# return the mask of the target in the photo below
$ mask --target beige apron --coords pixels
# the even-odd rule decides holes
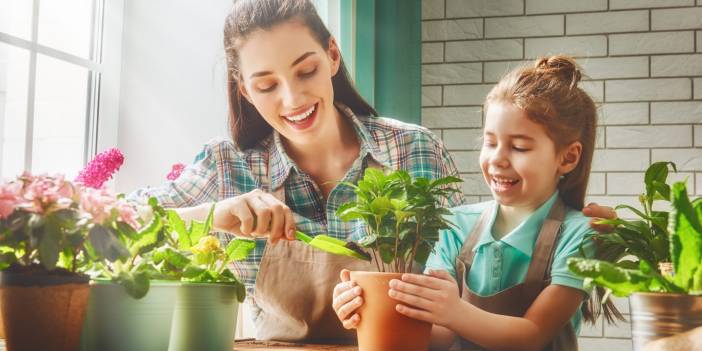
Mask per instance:
[[[374,263],[351,258],[333,255],[310,247],[301,241],[280,240],[276,245],[266,244],[260,264],[254,291],[254,300],[260,311],[255,321],[256,339],[263,340],[298,341],[325,343],[354,343],[356,335],[355,330],[348,330],[343,327],[332,307],[333,289],[340,280],[339,275],[342,269],[370,271],[377,270]],[[284,185],[277,189],[272,189],[271,193],[284,202]],[[380,166],[369,158],[369,166],[376,167]]]
[[[565,207],[561,199],[557,198],[543,224],[538,236],[524,282],[489,296],[480,296],[469,289],[465,279],[470,271],[474,256],[474,248],[485,226],[489,224],[492,213],[491,208],[483,212],[456,260],[456,274],[462,299],[486,311],[493,313],[518,317],[523,316],[542,290],[550,284],[550,276],[551,264],[561,226],[565,215]],[[577,339],[572,325],[569,321],[559,334],[546,346],[543,350],[578,350]],[[481,348],[466,340],[461,340],[461,349],[466,350],[480,349]]]

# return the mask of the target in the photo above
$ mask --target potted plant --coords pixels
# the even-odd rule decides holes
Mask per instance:
[[[162,247],[154,255],[154,262],[162,265],[161,271],[167,275],[179,276],[181,283],[178,289],[168,351],[186,351],[198,349],[213,350],[231,350],[234,344],[236,320],[239,303],[243,302],[246,295],[245,287],[229,269],[230,263],[246,258],[255,245],[253,240],[233,239],[224,248],[215,236],[208,235],[212,226],[214,206],[213,205],[205,222],[192,221],[188,227],[173,209],[167,211],[168,221],[173,234],[177,236],[177,243],[175,247]]]
[[[586,284],[607,288],[616,296],[629,296],[631,310],[633,343],[636,350],[642,350],[649,341],[683,332],[702,325],[702,254],[702,197],[690,201],[684,181],[669,186],[666,182],[669,164],[675,171],[675,164],[661,161],[650,166],[645,175],[645,193],[640,196],[642,210],[626,206],[617,206],[630,210],[640,218],[636,220],[615,219],[602,222],[614,226],[614,232],[609,234],[595,234],[594,238],[600,246],[599,259],[572,258],[568,263],[570,271],[586,278]],[[669,201],[670,211],[654,210],[654,201]]]
[[[109,239],[103,245],[117,248],[122,254],[111,262],[97,262],[91,267],[92,285],[88,306],[85,325],[81,339],[81,350],[164,350],[168,347],[176,297],[180,276],[162,274],[162,268],[154,258],[156,250],[168,245],[170,239],[175,244],[170,235],[165,216],[165,210],[159,206],[154,197],[145,204],[133,203],[140,213],[143,224],[138,230],[122,225],[118,225],[102,229],[110,234]]]
[[[26,173],[13,180],[0,186],[0,285],[2,289],[2,313],[8,350],[75,350],[78,346],[89,290],[89,278],[85,273],[94,263],[115,259],[123,254],[118,248],[105,244],[114,239],[104,228],[118,225],[124,227],[138,227],[139,223],[134,220],[135,210],[119,199],[107,197],[98,199],[93,198],[93,190],[65,180],[63,176],[33,175]],[[108,209],[102,201],[112,203]]]
[[[439,200],[458,190],[447,185],[462,181],[455,177],[446,177],[434,181],[424,178],[411,179],[408,173],[400,170],[387,174],[369,167],[358,184],[345,183],[354,189],[356,201],[341,205],[336,214],[344,221],[361,220],[366,224],[367,234],[357,242],[358,246],[369,250],[379,272],[351,272],[351,277],[363,290],[365,304],[358,310],[362,320],[357,328],[359,350],[427,350],[431,328],[431,324],[401,315],[394,309],[397,302],[388,296],[389,282],[393,279],[400,279],[402,273],[416,271],[424,265],[439,236],[439,230],[449,228],[450,224],[443,216],[451,214],[448,209],[440,207]]]

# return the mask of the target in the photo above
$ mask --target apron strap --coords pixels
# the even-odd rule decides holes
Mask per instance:
[[[492,215],[493,207],[490,207],[482,212],[466,241],[462,247],[459,255],[456,259],[456,278],[458,285],[460,294],[462,294],[463,287],[465,286],[464,281],[465,278],[470,271],[475,253],[473,249],[477,243],[485,228],[488,224]]]
[[[560,197],[557,197],[550,211],[541,228],[536,244],[532,254],[531,262],[528,268],[525,279],[525,292],[530,299],[535,299],[545,286],[550,283],[551,266],[556,245],[561,231],[562,225],[565,215],[565,206]]]

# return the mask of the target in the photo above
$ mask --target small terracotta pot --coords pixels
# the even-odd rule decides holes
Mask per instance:
[[[404,316],[396,311],[397,300],[390,298],[388,294],[390,280],[401,278],[402,273],[356,272],[351,272],[351,279],[359,285],[363,291],[362,295],[364,302],[358,312],[361,318],[357,331],[359,351],[424,351],[428,350],[431,328],[431,324]]]
[[[4,271],[0,276],[2,318],[5,324],[6,346],[8,351],[34,350],[57,351],[75,351],[78,347],[89,294],[88,278],[76,275],[57,276],[51,275],[37,275],[25,276]]]

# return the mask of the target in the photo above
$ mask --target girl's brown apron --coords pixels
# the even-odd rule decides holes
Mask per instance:
[[[470,271],[474,256],[474,248],[483,230],[489,223],[492,216],[492,210],[488,209],[483,212],[473,230],[461,249],[461,253],[456,259],[456,275],[462,299],[486,311],[493,313],[518,317],[522,317],[542,290],[550,284],[550,274],[552,259],[565,213],[565,207],[560,198],[557,198],[543,224],[538,236],[524,282],[489,296],[481,296],[470,290],[465,280]],[[544,350],[577,350],[578,346],[576,336],[572,325],[569,321]],[[462,350],[480,349],[480,347],[466,340],[461,340]]]
[[[373,263],[351,258],[333,255],[314,249],[300,241],[281,240],[276,245],[266,244],[260,264],[254,289],[254,300],[260,311],[255,321],[256,339],[267,340],[319,342],[354,343],[356,335],[355,330],[348,330],[343,327],[332,307],[333,291],[339,280],[340,271],[344,268],[351,270],[373,271],[377,270]],[[284,202],[284,185],[269,192]],[[378,167],[380,166],[369,158],[369,166]]]

